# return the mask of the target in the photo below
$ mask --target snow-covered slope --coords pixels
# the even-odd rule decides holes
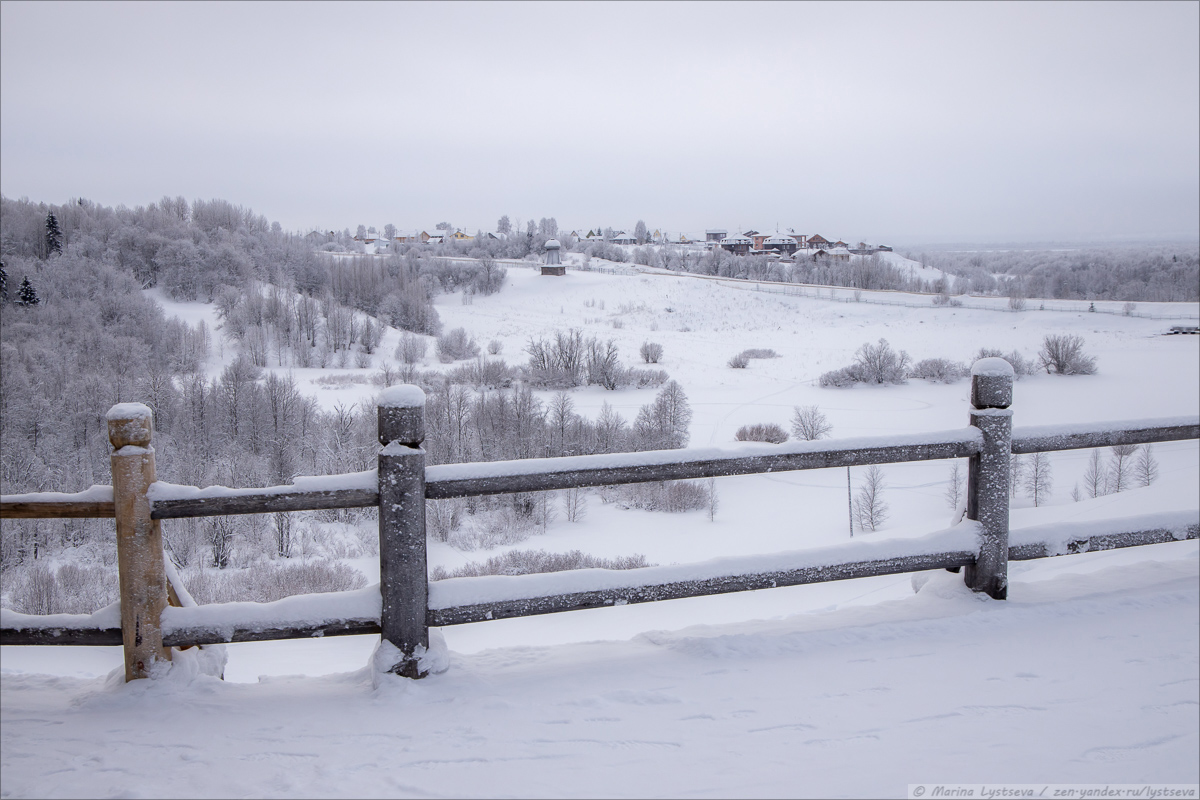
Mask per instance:
[[[916,596],[907,575],[485,623],[446,629],[451,669],[422,682],[374,688],[366,670],[373,637],[233,645],[224,683],[180,671],[166,680],[124,686],[103,677],[121,661],[115,648],[3,648],[1,795],[333,795],[900,796],[919,781],[1195,782],[1200,725],[1197,542],[1014,564],[1009,602],[994,602],[963,591],[960,576],[937,572]],[[883,338],[914,356],[969,361],[981,346],[1035,355],[1045,334],[1078,333],[1100,366],[1096,376],[1031,376],[1017,383],[1013,409],[1016,426],[1194,414],[1200,406],[1200,336],[1162,336],[1171,323],[1109,314],[900,307],[776,295],[686,276],[618,275],[573,270],[560,279],[513,267],[503,292],[464,305],[459,294],[438,298],[445,328],[465,327],[482,344],[497,338],[508,361],[520,363],[528,339],[572,327],[618,344],[625,365],[634,365],[643,340],[663,344],[662,368],[683,385],[693,410],[692,445],[727,444],[747,422],[788,423],[794,405],[820,405],[839,437],[945,430],[967,422],[967,383],[822,389],[819,374],[850,363],[858,346]],[[581,522],[558,521],[520,546],[615,556],[639,552],[658,565],[826,545],[847,539],[845,469],[720,479],[717,517],[626,510],[593,496]],[[1014,498],[1013,527],[1200,507],[1200,452],[1195,441],[1156,445],[1161,477],[1152,486],[1074,503],[1069,494],[1086,467],[1087,452],[1053,453],[1054,489],[1048,506]],[[889,521],[875,536],[912,536],[946,527],[947,463],[887,466]],[[630,420],[654,390],[608,392],[594,387],[573,391],[576,410],[592,417],[606,401]],[[311,381],[329,369],[296,372],[300,385],[328,407],[372,397],[368,383],[329,388]],[[451,567],[501,551],[464,553],[434,542],[430,562]],[[736,370],[725,365],[731,356],[751,346],[779,353]],[[169,308],[198,320],[210,307]],[[378,352],[390,355],[398,334],[392,331]],[[377,563],[358,563],[375,581]],[[364,379],[372,370],[338,370]]]

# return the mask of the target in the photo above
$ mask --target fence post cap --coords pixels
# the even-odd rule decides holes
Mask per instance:
[[[149,446],[152,437],[153,413],[149,407],[141,403],[121,403],[112,406],[106,415],[110,442],[116,450],[129,445],[144,447]]]
[[[420,387],[408,384],[390,386],[382,391],[378,400],[378,406],[382,408],[411,408],[424,407],[426,403],[426,395]]]
[[[1011,364],[1003,358],[991,357],[977,360],[972,367],[971,392],[970,403],[977,409],[987,409],[992,408],[1007,409],[1012,403],[1015,373]]]

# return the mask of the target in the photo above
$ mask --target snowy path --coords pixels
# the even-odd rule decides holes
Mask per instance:
[[[4,671],[2,796],[702,796],[903,796],[909,783],[925,781],[1048,782],[1196,782],[1200,729],[1200,585],[1195,541],[1109,554],[1032,562],[1014,570],[1012,599],[1002,604],[965,591],[958,576],[937,572],[919,594],[869,605],[754,622],[643,634],[629,641],[495,649],[469,655],[453,653],[451,670],[418,683],[400,681],[373,690],[367,670],[322,677],[271,678],[253,685],[179,676],[130,684]]]

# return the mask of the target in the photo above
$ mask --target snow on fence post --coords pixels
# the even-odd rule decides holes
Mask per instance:
[[[967,495],[967,518],[980,522],[980,549],[975,564],[966,566],[965,582],[973,591],[984,592],[996,599],[1006,599],[1008,578],[1009,488],[1012,430],[1012,404],[1014,373],[1012,366],[1002,358],[983,358],[972,366],[970,424],[980,430],[983,436],[981,452],[969,459]]]
[[[402,385],[388,388],[381,395],[378,407],[378,435],[381,446],[378,458],[380,589],[382,596],[381,629],[383,642],[392,644],[398,651],[397,660],[387,671],[409,678],[422,678],[428,673],[420,667],[420,659],[428,647],[427,605],[428,597],[425,509],[425,452],[421,447],[424,437],[425,394],[416,386]]]
[[[148,677],[155,661],[171,661],[170,651],[162,642],[161,614],[168,602],[161,523],[152,519],[147,491],[156,479],[154,453],[151,443],[153,420],[151,408],[139,403],[115,404],[107,413],[109,438],[114,450],[111,456],[119,577],[120,606],[126,681]]]

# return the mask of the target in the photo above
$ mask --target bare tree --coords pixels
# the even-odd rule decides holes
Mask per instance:
[[[1010,476],[1009,484],[1011,497],[1016,497],[1018,492],[1024,485],[1024,478],[1026,471],[1026,460],[1022,454],[1013,454],[1010,460]]]
[[[964,484],[964,477],[961,464],[959,458],[952,461],[949,477],[949,484],[945,492],[945,496],[947,503],[951,509],[957,509],[964,496],[965,487]]]
[[[1107,477],[1109,491],[1113,493],[1120,492],[1131,487],[1133,483],[1133,476],[1134,466],[1132,458],[1138,447],[1132,444],[1114,445],[1110,448],[1111,452]]]
[[[579,521],[586,515],[587,509],[587,499],[584,490],[576,487],[567,489],[562,492],[564,513],[568,522],[574,523]]]
[[[1088,465],[1083,476],[1083,492],[1090,498],[1095,498],[1107,494],[1105,473],[1098,450],[1093,449],[1089,458]]]
[[[708,478],[707,487],[707,514],[710,521],[714,521],[716,513],[719,509],[719,499],[716,487],[716,478]]]
[[[858,494],[853,504],[853,514],[861,530],[875,531],[887,520],[889,509],[887,503],[883,501],[882,497],[885,486],[882,469],[877,465],[873,465],[868,468],[865,481],[860,487]]]
[[[1145,487],[1151,485],[1158,476],[1158,465],[1153,453],[1153,446],[1150,442],[1141,446],[1134,468],[1134,475],[1139,485]]]
[[[817,405],[794,407],[794,412],[791,422],[791,430],[796,439],[810,441],[826,438],[832,433],[832,426]]]
[[[1052,489],[1052,477],[1049,456],[1045,453],[1035,453],[1030,461],[1029,469],[1024,481],[1025,494],[1033,500],[1035,507],[1048,499]]]

